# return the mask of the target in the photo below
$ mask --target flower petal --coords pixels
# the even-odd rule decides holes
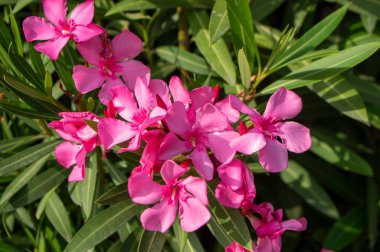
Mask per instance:
[[[175,133],[182,137],[185,136],[186,133],[190,131],[190,124],[187,116],[187,112],[185,106],[182,102],[176,101],[178,102],[173,103],[172,107],[168,110],[165,120],[167,124],[170,131]]]
[[[105,79],[97,68],[90,68],[80,65],[75,65],[73,69],[73,73],[72,77],[74,81],[75,85],[77,89],[80,93],[84,94],[91,91],[101,87],[105,80]]]
[[[287,149],[280,143],[277,140],[267,139],[267,143],[266,146],[259,151],[259,161],[262,166],[269,172],[270,172],[274,173],[279,172],[287,168],[288,166],[288,156]]]
[[[137,56],[141,51],[142,50],[143,44],[140,38],[133,33],[127,30],[124,30],[119,34],[112,40],[112,44],[114,52],[114,56],[116,61],[129,60]]]
[[[278,124],[279,132],[276,134],[279,136],[283,139],[285,145],[288,150],[297,153],[301,153],[306,151],[310,148],[312,143],[310,135],[310,129],[296,122],[286,122],[284,123],[280,123]]]
[[[170,98],[169,89],[167,85],[164,81],[158,79],[154,79],[149,81],[149,88],[154,97],[151,107],[155,107],[158,106],[156,96],[157,95],[161,98],[164,103],[165,103],[166,107],[170,107],[171,106],[171,102]]]
[[[169,204],[166,198],[159,203],[155,205],[151,208],[146,209],[141,215],[140,219],[143,227],[150,231],[158,231],[162,233],[166,232],[172,225],[176,219],[178,206],[176,205],[179,203],[175,202],[174,204]]]
[[[55,151],[55,155],[57,162],[63,166],[63,167],[68,168],[77,162],[74,160],[81,149],[81,145],[74,144],[69,142],[63,142],[56,147]]]
[[[240,208],[242,201],[243,203],[244,197],[244,193],[241,192],[241,190],[233,191],[230,186],[228,186],[222,182],[220,183],[219,183],[215,190],[215,195],[219,202],[223,205],[227,207],[234,208]]]
[[[149,83],[150,75],[150,68],[145,65],[139,61],[132,60],[124,62],[119,62],[118,64],[121,68],[121,74],[128,87],[132,90],[134,90],[136,81],[138,77],[142,77],[146,79],[144,79],[144,83]]]
[[[87,62],[93,65],[99,66],[100,60],[101,60],[102,42],[99,36],[96,36],[84,42],[81,42],[77,44],[77,48],[80,53]]]
[[[202,131],[207,132],[213,132],[222,131],[227,129],[229,125],[229,123],[225,115],[221,112],[214,106],[212,104],[208,103],[201,108],[196,111],[196,123],[195,127],[198,128],[202,129]]]
[[[131,176],[128,180],[128,191],[132,201],[139,204],[153,204],[159,201],[162,197],[162,192],[163,186],[158,183],[153,181],[147,174],[143,172],[139,172]]]
[[[75,165],[72,170],[68,178],[69,183],[70,182],[83,181],[85,177],[85,169],[82,168],[84,167],[80,167],[77,165]]]
[[[66,4],[66,0],[53,0],[55,1],[47,0],[42,0],[42,4],[45,17],[56,26],[59,26],[59,22],[66,22],[66,15],[67,9]]]
[[[174,102],[179,101],[180,101],[186,105],[186,106],[190,104],[191,103],[191,99],[189,93],[184,87],[179,77],[175,76],[172,76],[169,83],[169,88],[173,98]]]
[[[188,196],[184,196],[186,200],[182,200],[180,195],[179,205],[180,203],[180,210],[179,210],[181,226],[185,232],[192,232],[198,229],[207,223],[211,217],[207,207],[202,204],[201,201],[194,197]]]
[[[208,141],[208,146],[219,161],[223,163],[230,162],[234,156],[235,154],[235,150],[230,146],[230,142],[234,139],[240,136],[237,132],[233,131],[221,131],[223,132],[218,132],[210,133],[207,135]]]
[[[103,86],[100,91],[99,90],[98,96],[100,100],[104,105],[108,106],[110,100],[112,100],[112,91],[111,93],[112,88],[116,87],[125,86],[125,85],[122,80],[121,80],[118,78],[113,79],[107,78]]]
[[[263,115],[265,117],[271,117],[278,120],[283,120],[292,118],[298,115],[302,108],[302,100],[297,94],[292,91],[288,90],[284,88],[280,88],[270,97]]]
[[[114,106],[116,107],[117,111],[120,115],[120,116],[126,120],[131,122],[134,114],[137,109],[137,105],[134,96],[132,92],[128,87],[124,86],[116,86],[118,87],[114,87],[111,89],[112,97],[112,101]]]
[[[251,155],[253,153],[258,151],[263,148],[266,144],[266,139],[263,134],[256,129],[252,129],[247,132],[247,133],[240,136],[232,140],[230,144],[232,148],[239,152],[243,153],[247,155]]]
[[[36,44],[34,47],[36,50],[44,54],[50,58],[50,59],[55,60],[58,58],[59,54],[62,49],[67,43],[69,39],[69,37],[58,37],[58,38],[41,43]]]
[[[165,161],[161,169],[160,173],[165,182],[168,184],[172,182],[175,182],[189,170],[189,168],[185,168],[181,166],[180,166],[173,161],[172,160],[168,160],[166,161]]]
[[[73,36],[73,40],[76,42],[82,42],[87,41],[92,38],[103,33],[104,32],[103,28],[95,24],[90,24],[86,26],[76,26],[74,30],[72,32]]]
[[[135,90],[134,88],[134,93],[136,97],[137,103],[138,101],[139,108],[143,108],[147,110],[149,109],[149,107],[153,100],[152,94],[151,94],[150,90],[149,90],[146,82],[144,82],[145,78],[139,77],[136,79]]]
[[[204,87],[197,88],[190,91],[190,95],[192,104],[191,108],[195,110],[203,106],[207,103],[211,103],[211,105],[214,101],[214,90],[209,86],[202,86]]]
[[[72,11],[69,16],[69,19],[74,20],[75,24],[85,26],[91,23],[94,16],[94,1],[92,0],[86,0],[86,1],[82,3],[77,5]]]
[[[258,242],[257,247],[258,251],[263,252],[280,252],[281,250],[281,237],[279,237],[273,240],[269,238],[258,238]]]
[[[55,30],[54,26],[49,23],[43,18],[39,17],[31,16],[32,17],[27,17],[23,22],[23,29],[25,37],[25,39],[29,42],[37,40],[49,40],[58,37],[55,31]]]
[[[135,136],[137,132],[133,130],[132,130],[131,126],[123,121],[111,118],[104,118],[99,121],[98,126],[98,133],[102,143],[106,149],[108,149],[113,146],[120,143],[124,142],[130,139]]]
[[[139,149],[141,144],[141,133],[139,133],[131,139],[127,148],[123,148],[118,151],[117,153],[121,153],[126,152],[135,151]]]
[[[303,231],[307,229],[307,221],[305,218],[302,218],[298,219],[292,219],[284,221],[281,224],[283,228],[283,229],[287,230],[298,231]]]
[[[171,158],[179,154],[185,153],[191,151],[191,148],[187,147],[186,143],[185,142],[180,140],[173,132],[169,132],[165,137],[163,140],[158,153],[158,156],[160,160],[166,160]]]
[[[190,176],[185,179],[181,181],[181,184],[185,186],[185,190],[190,193],[194,196],[204,205],[208,205],[207,190],[207,185],[205,181],[198,177]]]
[[[233,189],[231,190],[236,190],[244,186],[244,170],[245,166],[243,162],[237,159],[233,159],[230,163],[226,164],[223,164],[217,168],[217,171],[219,176],[223,183],[231,187]]]
[[[214,167],[212,162],[211,161],[206,149],[201,149],[195,148],[191,154],[189,155],[192,160],[194,167],[203,178],[208,181],[213,179],[214,171]]]
[[[232,95],[229,95],[228,97],[216,103],[215,106],[227,117],[230,122],[234,123],[238,121],[240,117],[240,112],[236,109],[232,107],[231,103],[231,99]]]

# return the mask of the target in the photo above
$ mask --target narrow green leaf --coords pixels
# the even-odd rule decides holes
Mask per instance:
[[[151,9],[156,9],[157,7],[158,6],[148,1],[142,0],[127,0],[129,1],[124,0],[119,2],[110,8],[105,15],[106,17],[114,14],[123,12],[128,11],[137,11]]]
[[[346,171],[366,176],[372,176],[373,174],[371,167],[366,160],[361,157],[341,143],[334,137],[323,133],[318,130],[314,129],[310,132],[312,132],[312,146],[310,150],[317,155],[328,162],[335,165],[340,168]]]
[[[267,17],[268,16],[286,1],[284,0],[254,0],[256,1],[251,1],[251,5],[252,13],[254,19],[260,21]]]
[[[212,10],[209,25],[210,43],[213,44],[228,31],[230,27],[229,24],[228,20],[227,9],[226,0],[216,0]]]
[[[108,171],[114,184],[117,185],[122,184],[122,183],[127,181],[127,177],[107,159],[105,161],[106,167]]]
[[[112,188],[97,199],[96,202],[98,204],[106,205],[110,205],[123,201],[127,200],[129,198],[128,189],[128,183],[126,182]]]
[[[27,146],[28,144],[44,137],[41,135],[36,135],[34,136],[27,136],[19,137],[8,140],[1,140],[0,143],[0,153],[6,152],[16,148],[20,146]]]
[[[43,81],[36,73],[25,59],[21,56],[17,54],[11,53],[10,52],[10,57],[13,63],[18,69],[25,78],[32,84],[41,91],[43,91]]]
[[[134,204],[129,201],[125,201],[114,205],[100,212],[88,221],[74,236],[64,251],[67,252],[85,251],[93,247],[98,244],[118,230],[121,226],[137,215],[141,208],[139,205]]]
[[[191,11],[188,13],[189,23],[192,31],[194,35],[194,39],[197,46],[202,54],[215,72],[219,75],[228,83],[232,85],[236,84],[236,75],[233,62],[227,47],[223,39],[219,39],[218,41],[211,45],[210,40],[210,36],[208,32],[208,22],[209,22],[207,14],[205,12],[197,11]]]
[[[270,94],[274,92],[281,87],[292,89],[313,84],[341,73],[353,67],[368,58],[380,48],[380,43],[375,42],[361,45],[346,49],[340,52],[315,61],[306,66],[299,69],[287,75],[281,79],[264,88],[259,94],[261,95]]]
[[[163,46],[156,48],[156,52],[159,57],[164,60],[172,64],[174,64],[178,67],[194,73],[205,75],[209,74],[211,70],[206,61],[201,57],[197,55],[184,50],[177,47],[171,46]]]
[[[13,155],[5,159],[0,162],[0,176],[16,170],[21,168],[38,160],[44,156],[51,153],[60,142],[61,141],[53,141],[39,144],[24,150]]]
[[[46,207],[45,209],[46,215],[50,222],[62,237],[68,242],[71,240],[72,236],[72,229],[70,219],[66,209],[65,206],[56,192],[52,192],[52,193],[47,201]]]
[[[19,222],[20,222],[26,226],[32,229],[33,230],[35,230],[35,224],[29,212],[24,208],[19,208],[17,209],[16,210],[16,215],[15,215]]]
[[[277,66],[276,70],[286,65],[291,65],[297,63],[299,63],[303,61],[307,61],[314,60],[316,59],[325,57],[339,52],[339,50],[335,49],[322,49],[324,50],[313,51],[309,53],[304,54],[292,60],[285,62],[287,63],[279,66]]]
[[[339,218],[339,213],[334,203],[330,197],[322,187],[318,183],[318,182],[311,177],[307,170],[294,161],[290,160],[289,163],[288,168],[280,174],[281,178],[284,182],[286,184],[298,194],[310,205],[324,214],[334,219]]]
[[[14,179],[6,188],[1,196],[0,205],[1,206],[5,203],[15,194],[37,174],[49,158],[50,154],[46,156],[41,158],[27,168]]]
[[[23,55],[23,52],[22,43],[19,30],[18,25],[15,18],[14,14],[11,7],[9,7],[9,14],[11,26],[11,28],[16,46],[18,54],[21,56]]]
[[[240,73],[242,83],[246,89],[249,89],[251,82],[251,74],[249,64],[246,56],[243,49],[240,49],[238,53],[238,62]]]
[[[37,111],[22,107],[8,104],[4,102],[0,102],[0,108],[8,112],[23,116],[30,118],[48,119],[50,120],[61,119],[58,116],[50,113],[42,112]]]
[[[342,219],[337,221],[327,235],[326,239],[325,239],[323,247],[335,251],[339,251],[343,249],[347,246],[353,241],[364,231],[365,227],[365,222],[366,218],[365,209],[362,207],[357,207],[352,209],[346,214],[342,218]]]
[[[339,111],[347,116],[359,121],[365,124],[369,125],[367,110],[362,98],[358,92],[347,80],[347,79],[341,76],[336,76],[331,78],[324,81],[318,82],[315,84],[308,86],[311,90],[328,103]]]
[[[145,251],[154,252],[161,252],[166,240],[166,233],[155,232],[147,231],[149,230],[144,230],[139,242],[137,250],[137,252],[147,252]]]
[[[180,225],[178,218],[174,223],[173,225],[173,229],[175,234],[176,240],[178,241],[179,247],[179,251],[182,252],[183,252],[187,244],[187,241],[188,233],[184,231]]]
[[[41,217],[44,211],[49,198],[52,193],[54,192],[57,187],[52,189],[47,193],[45,194],[39,202],[38,205],[35,215],[37,220],[39,220]]]
[[[85,217],[86,220],[88,220],[91,214],[93,205],[95,189],[96,185],[97,174],[98,168],[97,159],[96,155],[99,153],[95,153],[97,154],[91,156],[90,161],[91,165],[88,167],[86,167],[86,177],[84,181],[82,182],[81,187],[81,204]]]
[[[59,76],[62,81],[63,84],[66,88],[68,90],[72,93],[75,94],[79,93],[78,92],[75,86],[72,76],[72,69],[66,64],[65,63],[63,57],[59,57],[56,61],[53,61],[53,65]]]
[[[17,90],[33,98],[41,100],[41,101],[50,102],[48,98],[45,94],[40,91],[25,84],[13,77],[9,75],[4,75],[3,77],[6,82],[11,86]]]
[[[379,107],[380,107],[380,98],[379,100],[380,94],[380,86],[378,83],[372,82],[373,81],[363,79],[353,75],[348,75],[344,77],[356,88],[356,89],[360,94],[363,99],[366,103],[370,103]]]
[[[52,78],[51,74],[47,71],[45,72],[44,85],[44,89],[46,93],[48,96],[52,96],[53,81]]]
[[[189,233],[188,235],[187,244],[186,244],[184,252],[203,252],[205,251],[203,247],[196,234],[197,233]]]
[[[296,58],[301,56],[307,52],[315,48],[327,38],[328,38],[340,23],[345,15],[348,6],[346,5],[336,11],[332,13],[321,21],[315,25],[299,39],[287,50],[283,53],[273,65],[273,68],[277,68],[278,66],[285,65],[289,62]]]

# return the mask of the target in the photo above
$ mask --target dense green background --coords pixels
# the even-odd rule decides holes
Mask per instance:
[[[285,233],[283,243],[283,251],[319,251],[320,247],[348,251],[380,251],[378,228],[380,165],[380,53],[376,52],[380,47],[380,0],[355,0],[349,5],[347,0],[251,0],[126,0],[122,1],[96,0],[95,22],[106,28],[111,37],[127,27],[144,40],[144,51],[138,58],[151,67],[153,77],[168,80],[171,75],[180,75],[189,88],[219,84],[223,94],[245,92],[247,102],[262,111],[270,94],[280,87],[293,88],[303,98],[304,108],[296,120],[311,128],[313,146],[306,154],[290,155],[289,169],[280,174],[266,174],[256,161],[256,156],[248,157],[245,161],[254,172],[257,191],[257,202],[270,201],[277,208],[284,208],[287,218],[307,217],[309,229],[301,233]],[[0,125],[0,182],[2,225],[0,232],[0,251],[84,251],[95,247],[95,251],[161,251],[221,251],[232,239],[248,245],[249,233],[239,212],[226,209],[214,202],[213,195],[209,194],[213,218],[207,226],[192,234],[182,232],[177,223],[169,233],[163,234],[142,231],[138,218],[141,208],[129,203],[125,183],[127,177],[138,162],[138,154],[110,155],[103,161],[99,152],[89,157],[86,182],[67,184],[68,172],[57,164],[52,153],[60,139],[46,126],[48,122],[57,118],[57,112],[64,110],[89,110],[101,114],[102,108],[97,99],[97,91],[80,97],[75,89],[71,76],[73,65],[83,63],[72,43],[64,49],[59,60],[53,62],[36,52],[24,39],[21,27],[22,20],[31,15],[43,16],[40,0],[0,0]],[[68,1],[69,10],[81,1]],[[251,75],[257,76],[251,86]],[[58,86],[63,83],[64,92]]]

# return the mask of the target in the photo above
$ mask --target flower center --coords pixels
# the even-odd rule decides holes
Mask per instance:
[[[195,148],[203,146],[207,143],[207,136],[202,132],[198,130],[192,130],[186,137],[187,141],[187,145],[190,147]]]
[[[121,68],[120,66],[116,64],[112,58],[108,59],[107,59],[101,62],[100,61],[99,67],[101,70],[101,72],[104,77],[108,77],[114,79],[118,78],[117,77],[117,73],[120,72]]]
[[[131,126],[136,130],[138,130],[145,121],[145,120],[149,118],[149,114],[147,110],[143,108],[140,108],[133,114]]]
[[[163,196],[164,197],[168,199],[168,203],[171,204],[175,203],[178,199],[179,197],[179,193],[181,189],[181,185],[177,182],[172,182],[168,184],[163,188],[162,194]]]

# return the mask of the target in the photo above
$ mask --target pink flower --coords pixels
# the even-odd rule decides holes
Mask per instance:
[[[225,248],[225,252],[251,252],[251,251],[255,252],[259,251],[256,249],[256,247],[252,240],[252,250],[248,250],[238,243],[234,241],[232,243]]]
[[[160,148],[159,155],[159,159],[166,160],[171,158],[179,154],[191,152],[189,155],[196,170],[207,180],[212,180],[214,172],[214,166],[207,152],[207,148],[210,148],[217,159],[223,163],[231,161],[235,153],[229,146],[229,141],[239,135],[230,129],[229,123],[225,115],[218,110],[214,105],[208,103],[196,110],[195,118],[188,113],[183,102],[175,102],[168,111],[165,120],[170,132],[166,136]]]
[[[234,159],[229,163],[223,164],[217,168],[218,174],[221,180],[217,187],[215,191],[216,198],[225,206],[232,208],[239,208],[246,205],[250,206],[250,205],[255,197],[256,193],[253,176],[252,172],[248,168],[243,162],[238,159]]]
[[[84,120],[98,121],[99,119],[96,115],[89,112],[62,112],[58,115],[64,118],[59,121],[53,121],[48,125],[55,130],[63,139],[67,140],[56,147],[55,154],[57,161],[67,169],[76,163],[69,177],[69,181],[80,181],[84,179],[85,175],[85,160],[87,153],[93,151],[95,147],[99,145],[99,140],[97,132],[87,125]]]
[[[142,41],[130,31],[126,30],[119,34],[111,41],[104,37],[97,36],[83,43],[79,43],[77,47],[79,51],[84,58],[92,67],[87,67],[79,65],[75,66],[73,70],[73,76],[74,82],[79,92],[83,94],[98,88],[102,87],[99,93],[99,97],[102,103],[106,105],[111,98],[111,88],[113,87],[126,85],[133,90],[138,76],[149,77],[150,69],[139,61],[131,60],[141,52],[142,48]],[[122,77],[126,84],[118,77]]]
[[[126,141],[131,140],[129,146],[120,150],[120,152],[137,150],[140,145],[142,135],[148,127],[152,126],[165,117],[166,111],[159,107],[151,108],[153,97],[145,82],[146,78],[139,77],[137,79],[134,94],[126,86],[114,87],[111,89],[112,101],[113,105],[119,114],[125,121],[120,120],[113,118],[107,118],[101,119],[98,125],[98,130],[101,141],[105,147],[108,149],[113,146]]]
[[[281,241],[281,236],[284,232],[288,230],[295,231],[302,231],[306,230],[307,226],[307,220],[304,218],[297,219],[293,219],[282,221],[283,215],[282,209],[274,210],[272,204],[268,203],[263,203],[259,205],[252,205],[252,210],[257,213],[261,215],[261,219],[258,218],[252,215],[247,215],[250,221],[255,230],[258,237],[257,245],[258,251],[263,252],[277,252],[281,251],[282,242]]]
[[[151,180],[147,174],[143,172],[138,173],[130,177],[128,184],[128,191],[133,202],[141,204],[155,204],[154,206],[145,210],[142,214],[140,219],[144,228],[151,231],[166,232],[172,225],[176,218],[179,206],[180,221],[182,228],[187,232],[193,232],[208,222],[211,216],[207,209],[208,202],[207,195],[207,186],[204,180],[191,176],[181,180],[179,178],[185,174],[189,169],[178,165],[173,161],[169,160],[164,163],[160,173],[166,184],[162,185]]]
[[[60,52],[70,39],[74,40],[76,42],[81,42],[86,41],[97,35],[101,34],[104,30],[100,27],[92,23],[92,21],[94,14],[94,4],[93,0],[87,0],[73,9],[73,10],[66,21],[66,15],[67,9],[65,0],[42,0],[43,11],[48,21],[43,18],[34,16],[26,18],[23,23],[23,30],[27,41],[29,42],[37,40],[49,40],[46,42],[36,44],[34,48],[38,51],[46,55],[52,60],[56,60]]]
[[[279,172],[287,168],[288,164],[288,150],[292,152],[299,153],[304,152],[310,148],[311,144],[310,132],[308,128],[296,122],[283,122],[284,120],[292,118],[298,115],[302,108],[302,102],[300,97],[292,91],[281,88],[270,97],[263,116],[254,110],[248,111],[250,118],[253,123],[252,127],[243,130],[242,135],[231,142],[231,145],[235,150],[248,155],[259,150],[259,162],[268,172]]]

